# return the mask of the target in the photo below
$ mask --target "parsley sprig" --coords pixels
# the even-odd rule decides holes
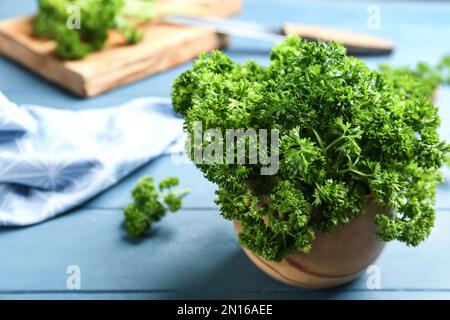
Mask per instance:
[[[179,179],[175,177],[169,177],[164,179],[159,183],[159,187],[155,184],[153,177],[145,177],[139,180],[132,192],[133,203],[129,204],[125,209],[125,221],[129,235],[134,238],[142,238],[151,227],[152,223],[160,220],[166,215],[167,211],[175,212],[181,209],[183,197],[189,193],[188,189],[175,190],[171,189],[179,184]]]
[[[139,42],[143,39],[144,35],[135,25],[148,21],[170,10],[152,0],[38,0],[39,12],[33,23],[34,36],[49,38],[56,41],[56,51],[59,57],[66,60],[81,59],[93,52],[101,50],[104,46],[111,30],[117,30],[121,33],[128,44],[134,44]],[[68,22],[72,21],[75,13],[71,8],[79,10],[79,19],[80,25],[76,27],[68,26]]]

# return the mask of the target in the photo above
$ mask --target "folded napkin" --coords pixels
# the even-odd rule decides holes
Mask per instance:
[[[121,106],[103,109],[76,111],[62,110],[30,105],[19,106],[9,101],[0,91],[0,226],[22,226],[41,222],[81,204],[98,193],[113,185],[128,174],[153,158],[165,153],[173,146],[177,145],[183,134],[183,120],[173,112],[169,100],[164,98],[140,98]]]

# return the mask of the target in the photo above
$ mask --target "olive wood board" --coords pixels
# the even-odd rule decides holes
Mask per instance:
[[[201,53],[225,47],[228,41],[227,37],[219,35],[206,27],[190,27],[173,25],[161,22],[152,22],[139,26],[146,36],[140,43],[133,45],[126,45],[123,39],[118,33],[112,32],[103,50],[91,54],[82,60],[64,61],[58,58],[55,52],[55,41],[35,38],[32,33],[33,16],[25,16],[0,21],[0,54],[8,57],[48,80],[64,88],[81,97],[93,97],[110,90],[184,63],[196,57]],[[240,12],[242,4],[240,0],[184,0],[183,3],[190,3],[194,6],[203,8],[199,12],[202,16],[224,17]]]

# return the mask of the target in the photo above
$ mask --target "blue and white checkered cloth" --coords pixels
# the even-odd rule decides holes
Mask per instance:
[[[38,106],[28,105],[19,106],[11,102],[0,92],[0,226],[22,226],[41,222],[81,204],[95,195],[116,183],[125,176],[153,158],[165,153],[179,141],[183,135],[183,120],[173,112],[169,100],[162,98],[143,98],[134,100],[121,106],[103,109],[77,111],[61,110]]]

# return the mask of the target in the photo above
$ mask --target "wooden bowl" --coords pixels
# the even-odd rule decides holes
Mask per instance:
[[[372,196],[368,196],[364,208],[364,212],[356,217],[348,224],[338,227],[328,235],[318,233],[309,253],[297,253],[286,257],[280,262],[267,261],[245,248],[243,249],[252,262],[268,275],[280,281],[290,285],[307,288],[326,288],[338,286],[351,281],[361,275],[377,258],[381,253],[386,243],[377,239],[376,232],[377,228],[374,221],[376,213],[394,214],[391,209],[378,205],[374,200]],[[241,231],[240,221],[235,221],[235,231],[239,235]]]

